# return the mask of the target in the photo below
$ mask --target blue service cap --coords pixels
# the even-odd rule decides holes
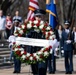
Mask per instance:
[[[69,25],[70,24],[68,20],[67,19],[64,23],[65,25]]]
[[[14,19],[14,22],[20,22],[20,20],[18,19]]]
[[[45,15],[46,13],[46,11],[41,9],[38,9],[34,11],[34,14],[37,15]]]

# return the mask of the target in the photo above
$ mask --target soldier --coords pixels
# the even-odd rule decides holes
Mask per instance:
[[[15,54],[14,56],[14,72],[12,73],[20,73],[21,69],[21,61],[15,57]],[[14,22],[13,33],[15,32],[19,25],[19,21],[20,22],[18,19],[14,19]]]
[[[47,67],[47,58],[45,62],[46,63],[42,62],[38,63],[38,75],[46,75]],[[43,10],[40,9],[36,10],[35,10],[34,14],[35,12],[35,19],[38,20],[43,20],[44,17],[42,16],[46,14],[47,13]],[[45,37],[39,37],[43,39]],[[41,36],[43,35],[41,34],[40,34]]]
[[[65,66],[66,74],[72,74],[73,68],[73,41],[72,37],[71,32],[69,29],[69,22],[67,21],[65,21],[65,25],[64,28],[65,28],[62,33],[62,38],[63,44],[64,54],[65,62]]]
[[[59,45],[59,38],[57,30],[56,29],[54,30],[56,38],[54,40],[55,43],[53,47],[52,48],[51,54],[49,55],[48,60],[48,70],[49,74],[55,74],[56,68],[56,57],[58,54],[58,49],[57,49]]]
[[[47,65],[46,60],[44,64],[44,62],[38,62],[35,64],[31,64],[32,72],[34,75],[46,75],[46,69]],[[38,9],[34,11],[35,15],[35,20],[42,20],[43,19],[43,15],[47,13],[45,11],[41,9]],[[44,35],[43,37],[42,32],[38,32],[31,30],[33,31],[30,31],[29,37],[31,38],[44,39]],[[32,53],[37,51],[41,49],[41,47],[31,46],[33,47],[29,47],[31,51],[30,52]],[[29,51],[29,50],[28,49],[28,51]]]

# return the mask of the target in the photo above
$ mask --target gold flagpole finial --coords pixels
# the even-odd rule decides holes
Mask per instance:
[[[46,4],[49,4],[50,2],[50,0],[46,0]]]

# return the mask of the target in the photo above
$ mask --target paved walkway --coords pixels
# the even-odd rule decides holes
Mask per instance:
[[[65,59],[61,58],[56,60],[58,61],[56,62],[57,66],[56,65],[57,69],[56,74],[54,75],[65,75],[64,60]],[[11,73],[13,72],[13,67],[11,66],[9,67],[0,67],[0,75],[17,75],[19,74],[15,74]],[[30,66],[29,65],[25,65],[23,64],[21,69],[21,73],[18,75],[32,75],[31,72]],[[74,62],[74,71],[72,75],[76,75],[76,58],[75,56],[73,62],[74,60],[73,64]],[[47,73],[47,75],[51,75],[49,74]]]

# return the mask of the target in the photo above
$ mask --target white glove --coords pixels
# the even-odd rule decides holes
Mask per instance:
[[[52,48],[51,50],[50,48],[50,54],[54,53],[53,52]]]
[[[66,43],[69,44],[71,43],[71,40],[67,40]]]

